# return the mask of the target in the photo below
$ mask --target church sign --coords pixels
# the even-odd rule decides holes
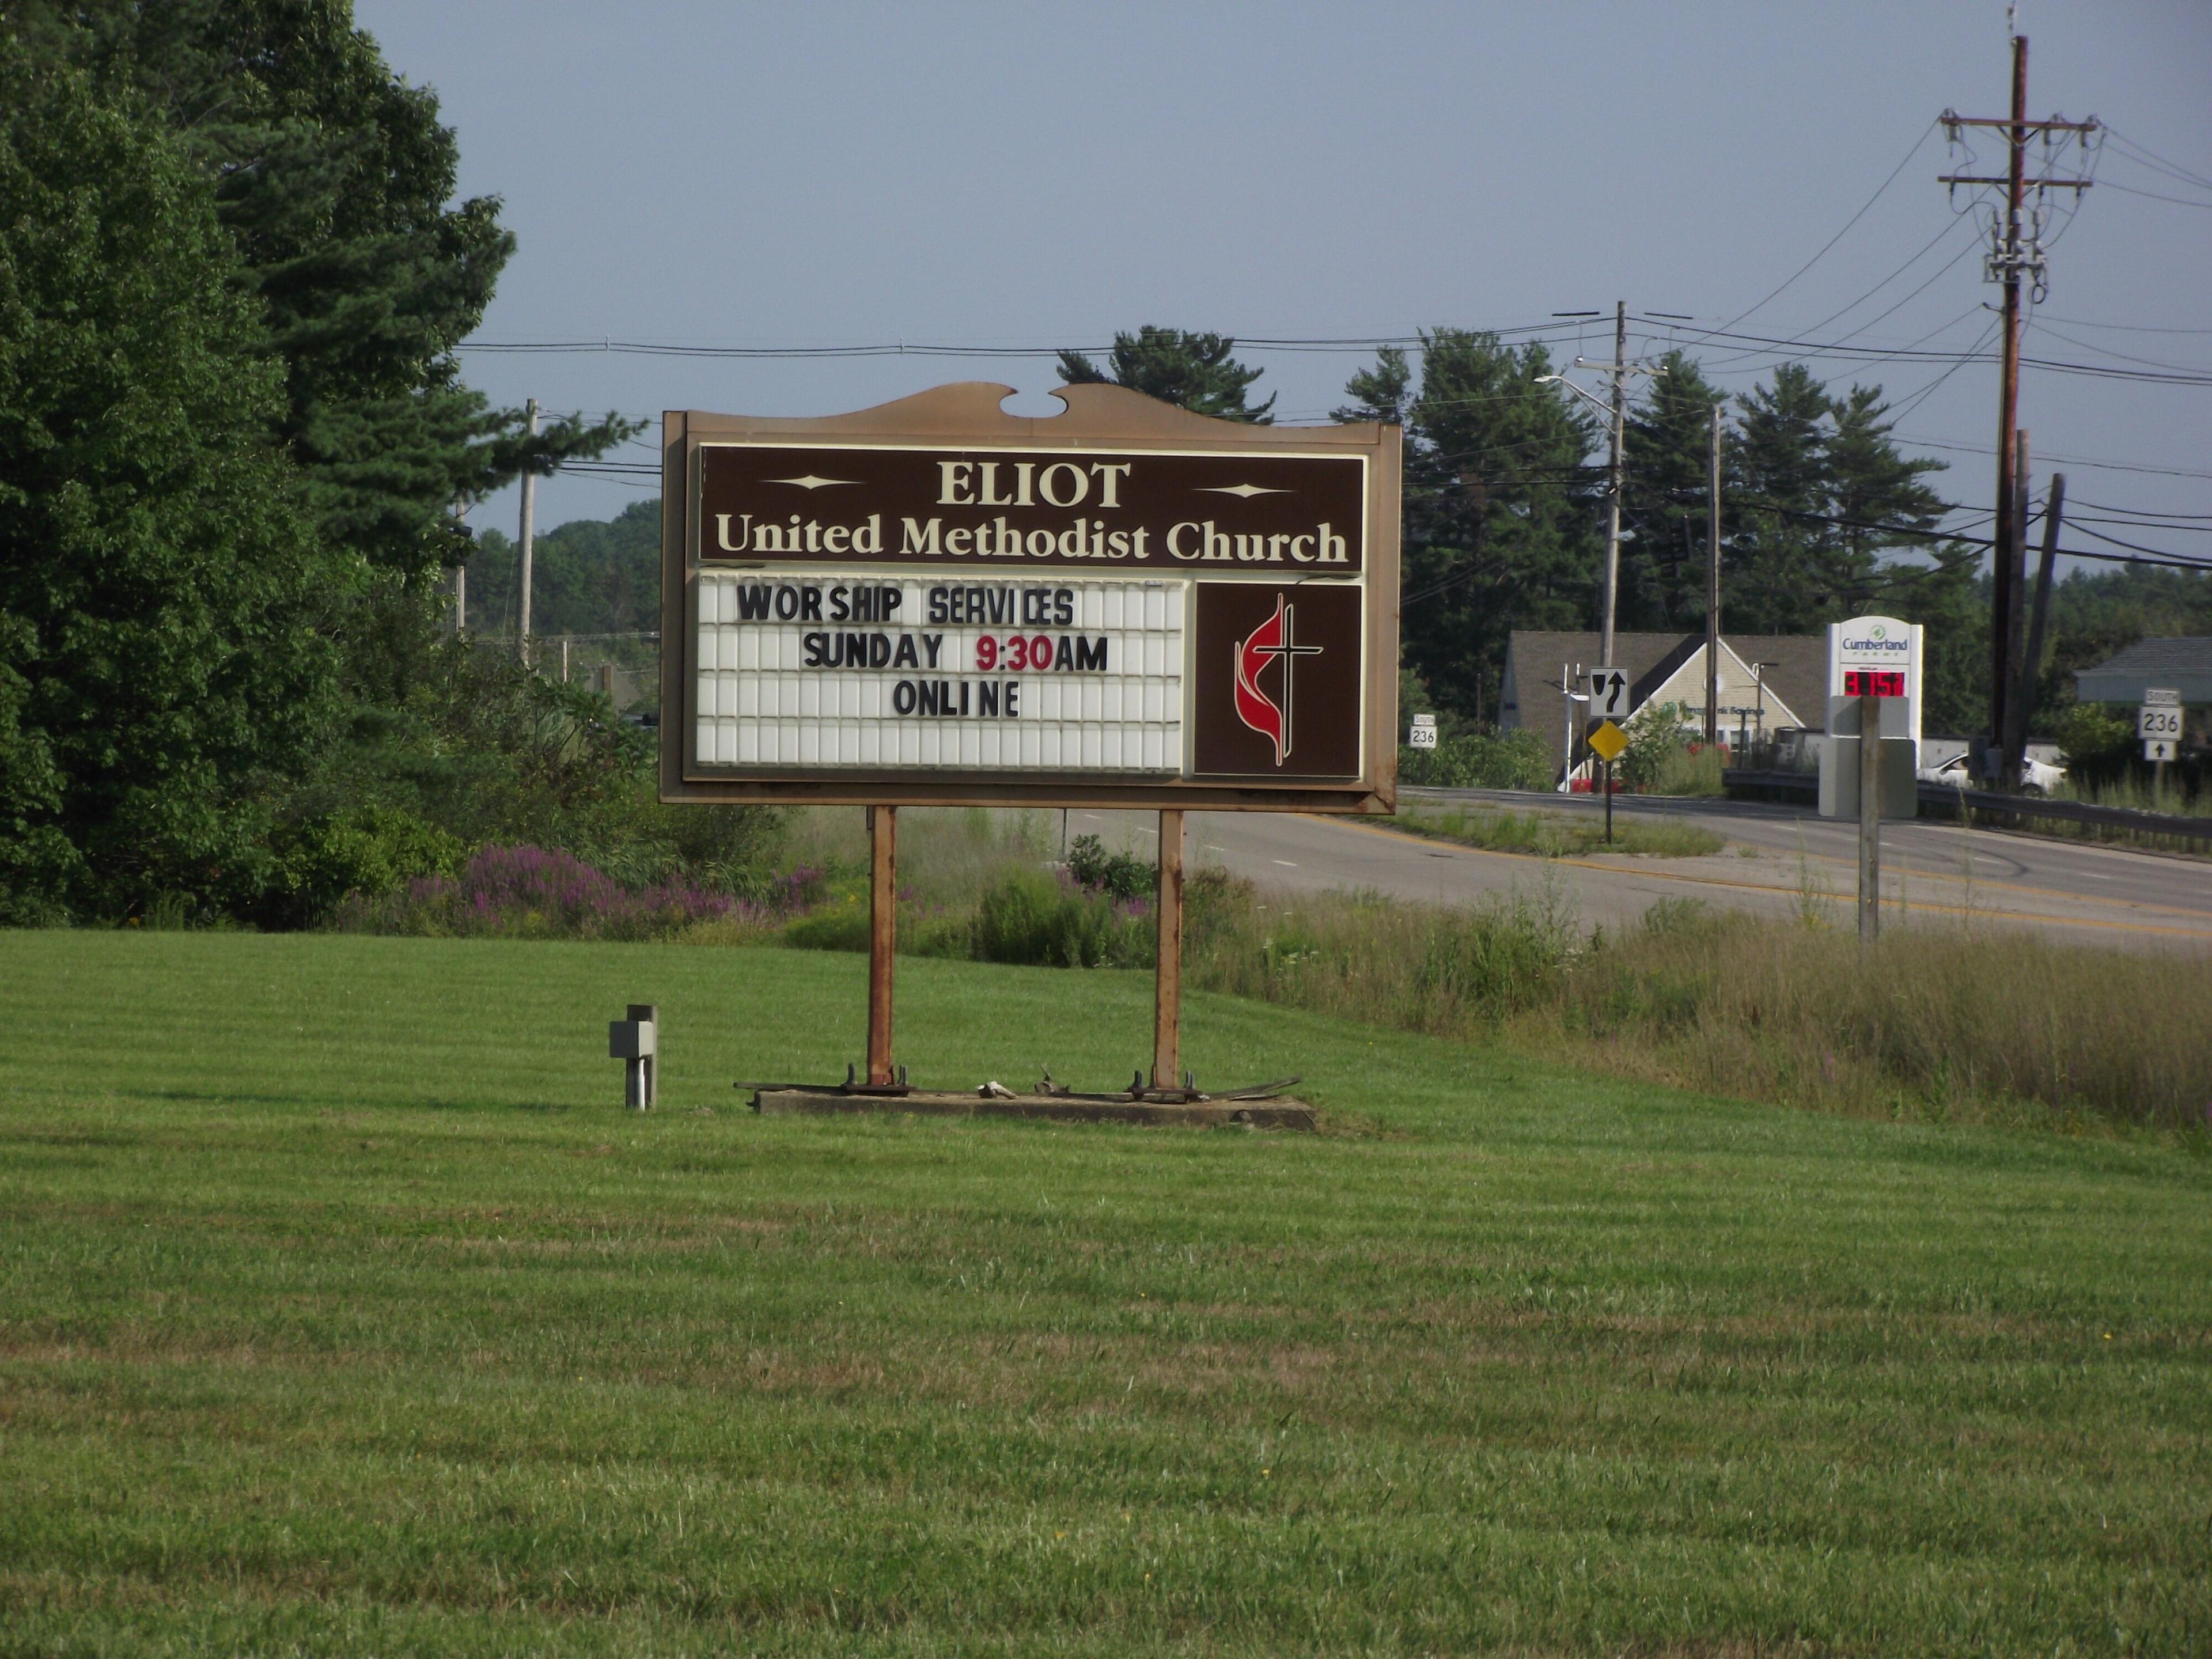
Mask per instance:
[[[671,412],[665,425],[662,794],[666,800],[1389,811],[1395,793],[1399,434],[1391,427],[1269,428],[1204,418],[1109,386],[1066,387],[1066,413],[1041,420],[1004,413],[1005,387],[967,383],[843,417],[778,420]]]

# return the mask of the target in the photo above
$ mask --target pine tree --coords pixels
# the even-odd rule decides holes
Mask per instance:
[[[161,114],[207,173],[264,319],[261,348],[284,364],[286,398],[276,429],[307,476],[309,507],[322,535],[364,554],[374,568],[414,581],[465,555],[450,510],[559,459],[599,453],[634,430],[619,417],[562,422],[532,440],[520,410],[495,410],[460,379],[454,348],[478,325],[514,240],[498,223],[495,198],[453,201],[459,165],[455,133],[440,123],[434,94],[398,80],[368,34],[353,27],[349,0],[27,0],[21,9],[27,34],[87,65],[112,95],[131,94]]]
[[[1942,461],[1903,456],[1897,448],[1881,387],[1855,386],[1831,404],[1833,428],[1826,443],[1830,514],[1834,518],[1842,577],[1872,592],[1881,588],[1880,555],[1891,549],[1925,547],[1948,505],[1921,479],[1946,469]]]
[[[1118,331],[1105,369],[1081,353],[1065,349],[1059,354],[1060,369],[1067,385],[1110,382],[1206,416],[1255,423],[1272,423],[1273,395],[1256,408],[1248,405],[1248,391],[1264,371],[1246,367],[1233,358],[1234,340],[1221,335],[1145,325],[1134,335]]]
[[[1346,383],[1352,404],[1335,411],[1337,419],[1401,419],[1407,433],[1401,651],[1442,708],[1467,719],[1494,718],[1506,644],[1512,629],[1584,625],[1595,613],[1599,550],[1593,527],[1594,477],[1584,459],[1596,434],[1594,423],[1553,389],[1535,383],[1551,365],[1540,344],[1511,349],[1488,333],[1443,328],[1423,336],[1418,392],[1403,354],[1389,348]]]
[[[1667,354],[1648,393],[1626,422],[1623,525],[1634,534],[1621,550],[1618,623],[1623,629],[1686,630],[1703,624],[1706,606],[1711,410],[1725,402],[1723,395],[1703,378],[1698,365],[1679,350]]]
[[[1376,422],[1408,426],[1408,410],[1413,393],[1411,369],[1403,349],[1395,346],[1380,347],[1374,368],[1357,371],[1348,379],[1345,392],[1353,401],[1332,411],[1332,418],[1340,422]]]
[[[1770,381],[1739,400],[1740,416],[1735,441],[1729,447],[1725,501],[1732,531],[1725,567],[1723,613],[1729,629],[1750,633],[1796,633],[1842,614],[1831,527],[1826,523],[1830,480],[1826,447],[1832,404],[1825,387],[1801,364],[1785,363],[1777,368]]]

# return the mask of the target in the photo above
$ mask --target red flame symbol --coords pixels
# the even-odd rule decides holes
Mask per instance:
[[[1295,644],[1293,609],[1279,593],[1275,612],[1237,644],[1235,667],[1234,706],[1240,720],[1249,728],[1270,739],[1275,749],[1274,764],[1282,766],[1291,749],[1291,658],[1319,653],[1321,647]],[[1259,676],[1270,659],[1283,659],[1282,702],[1278,703],[1260,687]]]

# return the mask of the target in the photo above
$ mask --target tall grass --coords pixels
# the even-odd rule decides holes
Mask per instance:
[[[1489,808],[1426,808],[1416,805],[1400,811],[1397,825],[1418,834],[1489,849],[1522,852],[1548,858],[1598,852],[1662,857],[1698,857],[1719,853],[1727,844],[1723,837],[1698,825],[1670,820],[1617,820],[1611,842],[1606,841],[1603,817],[1595,813],[1518,812]]]
[[[1693,910],[1647,918],[1647,926],[1586,953],[1559,982],[1559,994],[1522,1017],[1510,1035],[1523,1041],[1565,1040],[1612,1070],[1754,1098],[1864,1114],[1972,1120],[2093,1117],[2172,1128],[2212,1129],[2212,962],[2136,955],[1976,926],[1893,927],[1870,950],[1842,931]]]
[[[1304,896],[1287,902],[1228,882],[1187,943],[1186,978],[1206,988],[1421,1032],[1573,1056],[1608,1072],[1778,1103],[1887,1117],[2042,1123],[2099,1119],[2171,1129],[2212,1130],[2212,962],[2138,956],[1972,927],[1893,927],[1874,950],[1828,927],[1710,911],[1693,901],[1656,905],[1641,927],[1618,934],[1580,931],[1558,887],[1469,909],[1429,908],[1352,896]]]
[[[1828,926],[1808,875],[1802,914],[1785,920],[1713,913],[1694,902],[1662,902],[1626,933],[1583,929],[1555,872],[1511,899],[1462,908],[1411,905],[1364,894],[1274,894],[1216,869],[1198,870],[1187,884],[1185,980],[1194,988],[1434,1036],[1575,1058],[1596,1069],[1747,1098],[1854,1114],[1967,1121],[2060,1122],[2097,1119],[2171,1129],[2212,1130],[2212,960],[2140,956],[1972,925],[1895,927],[1871,951]],[[864,951],[869,937],[864,830],[858,811],[795,815],[793,848],[804,860],[762,904],[670,889],[626,890],[585,866],[532,850],[475,860],[458,883],[427,884],[381,908],[356,908],[345,924],[362,931],[685,940]],[[945,811],[901,814],[900,945],[906,954],[1056,967],[1150,967],[1156,953],[1152,908],[1048,866],[1055,826],[1046,814]]]
[[[1505,1016],[1554,997],[1568,966],[1588,943],[1579,939],[1556,888],[1472,908],[1418,908],[1367,895],[1267,895],[1216,870],[1191,882],[1185,944],[1185,980],[1198,988],[1443,1036],[1464,1037],[1492,1032]]]
[[[1719,746],[1701,744],[1696,747],[1672,747],[1660,757],[1652,780],[1646,787],[1646,793],[1671,796],[1718,797],[1725,793],[1723,774],[1727,755]]]
[[[926,913],[934,909],[971,909],[978,896],[1011,872],[1036,870],[1060,851],[1060,816],[1057,811],[909,807],[898,811],[896,835],[898,878],[902,897]],[[787,828],[788,857],[827,872],[833,884],[866,880],[869,866],[868,830],[863,809],[848,808],[799,808],[789,812]]]

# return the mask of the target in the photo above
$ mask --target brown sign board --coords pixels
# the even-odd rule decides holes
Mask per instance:
[[[1041,419],[1006,414],[1006,386],[966,382],[845,416],[781,420],[671,411],[664,429],[661,795],[666,801],[1189,807],[1387,812],[1395,798],[1401,433],[1376,423],[1295,429],[1208,419],[1109,385],[1062,388],[1066,413]]]

